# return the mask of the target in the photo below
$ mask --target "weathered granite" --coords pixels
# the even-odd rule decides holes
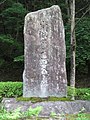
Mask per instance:
[[[55,112],[58,116],[58,114],[63,114],[61,113],[66,114],[76,114],[82,110],[82,108],[85,108],[84,112],[90,112],[90,101],[77,100],[75,101],[68,101],[62,102],[64,101],[60,101],[52,102],[54,101],[50,102],[52,101],[48,102],[44,102],[32,103],[30,101],[28,102],[16,101],[16,99],[14,98],[4,98],[2,101],[2,103],[8,111],[11,111],[17,109],[19,107],[21,108],[21,112],[23,112],[27,110],[30,106],[33,108],[37,107],[38,106],[42,106],[43,108],[39,116],[50,116],[51,112]]]
[[[64,29],[60,7],[56,5],[53,6],[45,9],[39,10],[35,12],[28,13],[25,18],[24,31],[24,37],[25,47],[24,51],[25,55],[25,65],[23,75],[23,96],[26,97],[41,97],[54,96],[61,97],[66,96],[67,81],[66,74],[65,59],[66,53],[65,42]]]

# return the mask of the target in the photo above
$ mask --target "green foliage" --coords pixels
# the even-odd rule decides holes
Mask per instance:
[[[43,107],[39,106],[35,108],[31,108],[31,106],[27,111],[22,113],[20,112],[21,108],[15,109],[17,110],[9,111],[11,112],[5,111],[7,110],[3,107],[0,108],[0,120],[17,120],[21,118],[24,118],[33,116],[38,117],[39,113],[41,112],[42,108]]]
[[[0,82],[0,96],[5,97],[17,97],[22,95],[22,83],[20,82]]]
[[[74,95],[76,99],[83,100],[90,100],[90,88],[75,88],[75,94]],[[68,86],[68,90],[67,88],[68,92],[67,91],[69,97],[70,95],[71,97],[72,91],[72,89],[74,89]]]
[[[0,58],[0,68],[1,66],[4,70],[3,66],[4,68],[6,63],[7,65],[7,61],[9,65],[12,61],[13,63],[14,58],[18,55],[22,53],[22,45],[15,40],[17,39],[13,39],[10,35],[0,35],[0,53],[1,51]]]
[[[24,17],[27,12],[27,11],[23,6],[22,4],[18,3],[13,3],[15,4],[11,4],[13,5],[2,11],[2,13],[0,14],[2,18],[3,19],[1,19],[3,23],[1,24],[4,24],[5,30],[9,35],[10,33],[13,37],[17,38],[19,36],[16,36],[20,33],[18,32],[22,30],[22,28],[24,21]]]
[[[12,38],[11,35],[0,35],[0,46],[1,44],[0,51],[2,48],[3,55],[5,53],[5,49],[8,50],[6,48],[10,49],[11,47],[11,49],[15,49],[15,48],[19,50],[20,52],[22,45],[15,40],[17,39]],[[10,50],[9,52],[11,53]],[[9,47],[10,48],[8,48],[8,47]]]
[[[86,18],[82,18],[82,19],[76,26],[76,42],[77,40],[76,45],[76,66],[81,65],[79,64],[83,65],[84,64],[85,65],[86,64],[86,60],[90,60],[90,50],[89,52],[90,48],[90,31],[89,33],[90,29],[90,17]],[[66,31],[66,38],[67,52],[67,60],[71,59],[70,58],[70,27],[68,24],[66,27],[65,25]],[[77,18],[77,20],[76,23],[78,20]]]
[[[68,86],[67,91],[68,96],[71,97],[73,93],[72,94],[74,88],[74,96],[76,96],[76,88],[75,88]]]
[[[44,118],[40,118],[38,117],[43,108],[42,106],[38,106],[35,108],[31,108],[31,107],[25,112],[20,113],[22,112],[20,112],[21,108],[16,108],[18,109],[9,112],[2,106],[0,106],[0,120],[17,120],[22,119],[26,119],[30,120],[28,119],[32,120],[34,116],[34,120],[46,120],[50,119],[48,118],[53,119],[51,118],[59,120],[63,118],[66,118],[68,120],[89,120],[90,118],[90,114],[78,112],[80,113],[77,114],[72,115],[74,114],[67,115],[65,114],[61,114],[57,115],[55,112],[51,112],[50,117],[46,118],[48,119]]]
[[[86,18],[83,18],[80,22],[80,24],[79,22],[77,26],[76,27],[76,35],[77,45],[76,49],[77,49],[76,53],[76,57],[77,65],[82,64],[82,65],[86,65],[86,60],[90,60],[90,17]]]
[[[0,35],[0,42],[9,44],[10,45],[17,45],[17,42],[9,35]]]
[[[24,55],[20,55],[22,56],[15,57],[14,60],[16,62],[22,61],[20,62],[24,61]]]
[[[17,109],[11,112],[9,112],[4,109],[1,110],[4,111],[0,113],[0,120],[16,120],[18,117],[18,119],[21,118],[22,114],[20,112],[20,108]]]
[[[9,8],[5,10],[3,14],[6,16],[7,15],[17,15],[22,16],[26,14],[26,10],[21,3],[14,3],[11,8],[10,6]]]
[[[22,62],[18,63],[13,62],[16,61],[21,61],[21,57],[19,58],[16,57],[23,55],[23,32],[24,18],[28,11],[25,7],[24,4],[19,3],[19,0],[18,2],[14,0],[15,1],[11,0],[6,0],[0,7],[1,7],[0,12],[0,34],[1,32],[0,39],[0,73],[1,77],[0,81],[7,81],[10,76],[10,72],[11,73],[11,77],[10,80],[13,79],[13,80],[16,79],[20,79],[18,78],[20,77],[16,78],[18,75],[19,77],[22,72],[23,68],[23,64]],[[13,75],[13,71],[14,71],[16,75]],[[6,72],[7,70],[7,74],[6,76]],[[12,69],[11,67],[12,65]],[[18,59],[20,60],[17,60]]]
[[[1,30],[4,30],[2,34],[9,34],[15,38],[19,37],[19,38],[22,39],[21,37],[18,36],[20,36],[22,32],[23,35],[22,31],[24,22],[24,17],[28,11],[25,9],[21,3],[16,3],[14,2],[13,4],[9,4],[11,5],[5,8],[7,9],[2,10],[0,15],[2,19],[1,18],[1,23],[2,29],[4,25],[4,29]]]
[[[50,115],[52,118],[56,118],[54,117],[58,115],[54,112],[51,112]]]
[[[22,92],[23,86],[22,82],[0,82],[0,99],[2,99],[2,97],[18,97],[17,100],[20,101],[31,101],[33,103],[45,101],[71,101],[70,98],[72,92],[72,88],[68,86],[68,87],[67,91],[68,90],[67,94],[68,92],[68,97],[58,98],[60,97],[53,97],[41,98],[37,97],[25,98],[19,96],[22,96],[23,90]],[[85,100],[90,100],[90,88],[75,88],[75,95],[76,99]]]
[[[58,120],[65,119],[63,118],[67,119],[66,115],[63,113],[57,115],[55,112],[51,112],[50,115],[50,117],[56,120],[56,119]]]
[[[84,77],[86,77],[87,81],[89,77],[90,80],[89,71],[90,73],[89,67],[90,69],[90,17],[85,17],[81,19],[82,20],[78,22],[79,18],[77,19],[76,20],[76,24],[75,28],[76,32],[76,80],[79,79],[83,82],[82,78],[85,79]],[[70,48],[70,24],[68,24],[65,26],[66,34],[66,54],[67,52],[66,56],[67,70],[68,76],[70,76],[70,56],[71,58],[70,53],[71,55]],[[68,78],[69,80],[69,77]],[[81,78],[78,78],[79,77]]]
[[[34,116],[38,117],[38,116],[40,113],[42,109],[42,107],[40,106],[35,107],[37,108],[31,108],[31,107],[26,111],[25,116],[29,117],[30,116]]]
[[[5,0],[0,0],[2,1],[0,3],[4,2],[2,3],[4,4],[0,4],[0,32],[3,35],[0,35],[0,70],[4,71],[5,68],[6,70],[6,65],[9,64],[12,62],[14,64],[16,60],[16,62],[22,61],[22,62],[19,62],[22,64],[23,61],[23,33],[24,19],[25,15],[29,12],[38,10],[40,9],[49,7],[56,4],[60,6],[62,12],[64,23],[66,26],[66,36],[67,54],[67,61],[66,59],[67,65],[67,71],[70,72],[69,66],[70,66],[70,27],[71,26],[67,25],[68,18],[70,18],[70,16],[67,16],[67,9],[68,5],[66,5],[65,0],[43,0],[33,0],[29,1],[19,0],[6,0],[3,2]],[[89,53],[90,45],[90,12],[88,12],[80,22],[75,26],[76,28],[76,39],[77,43],[76,52],[76,69],[80,72],[77,74],[81,73],[84,75],[83,73],[88,73],[88,66],[89,66],[87,61],[90,61],[90,51]],[[76,0],[76,23],[78,20],[85,12],[89,7],[89,0]],[[79,12],[77,11],[82,10]],[[85,7],[84,8],[84,9],[81,8]],[[11,64],[10,66],[8,65],[10,68]],[[76,78],[77,80],[77,75]],[[23,67],[22,68],[23,70]]]
[[[90,114],[82,113],[80,113],[72,115],[73,114],[67,115],[63,114],[63,117],[62,114],[60,115],[55,114],[57,113],[51,112],[51,113],[50,117],[46,118],[39,118],[38,116],[42,110],[42,108],[43,107],[39,106],[35,108],[31,108],[31,106],[26,112],[22,113],[20,112],[20,108],[17,109],[13,111],[7,112],[9,111],[5,111],[7,110],[3,107],[0,108],[0,120],[18,120],[23,119],[28,120],[44,120],[53,119],[51,118],[59,120],[63,118],[67,119],[68,120],[89,120],[90,118]],[[33,118],[34,116],[34,119]]]
[[[80,89],[76,89],[76,98],[79,99],[86,100],[90,100],[90,88],[78,88]]]
[[[66,119],[69,120],[89,120],[90,118],[90,114],[88,113],[79,113],[77,114],[70,114],[66,115]]]
[[[77,116],[76,120],[89,120],[89,119],[86,114],[82,113],[79,113]],[[90,116],[89,115],[89,117],[90,117]]]

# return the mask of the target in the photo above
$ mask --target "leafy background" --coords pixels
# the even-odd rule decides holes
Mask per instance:
[[[22,74],[24,67],[24,63],[23,58],[24,58],[23,54],[24,47],[23,34],[24,18],[27,13],[30,12],[44,8],[49,7],[52,5],[56,4],[60,6],[62,13],[63,18],[65,27],[66,38],[67,58],[66,57],[67,69],[68,83],[69,85],[70,67],[70,24],[67,20],[71,17],[67,15],[67,7],[65,0],[4,0],[0,0],[0,45],[0,81],[22,81]],[[76,86],[79,87],[79,86],[84,87],[90,87],[90,42],[90,11],[87,12],[81,20],[80,19],[83,14],[90,8],[90,1],[88,0],[76,0],[76,45]],[[79,19],[79,23],[78,21]]]

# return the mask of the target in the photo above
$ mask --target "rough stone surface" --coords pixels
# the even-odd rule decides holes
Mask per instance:
[[[65,114],[76,114],[82,110],[82,108],[85,108],[84,112],[90,112],[90,101],[85,101],[79,100],[73,101],[69,101],[61,102],[63,101],[51,102],[42,102],[34,103],[34,104],[29,101],[30,102],[23,102],[19,101],[19,102],[15,100],[17,99],[13,98],[4,98],[2,101],[2,103],[8,111],[11,111],[17,109],[19,107],[21,108],[21,112],[23,112],[27,110],[30,106],[33,108],[37,107],[38,106],[42,106],[43,108],[39,116],[50,116],[51,112],[55,112],[57,115],[60,114],[64,113]]]
[[[25,51],[24,49],[25,57],[25,68],[23,74],[23,96],[26,97],[41,97],[54,96],[61,97],[66,96],[67,79],[66,78],[65,58],[66,50],[65,45],[64,28],[61,13],[59,6],[55,5],[51,7],[46,9],[39,10],[35,12],[28,13],[25,18],[24,31]]]

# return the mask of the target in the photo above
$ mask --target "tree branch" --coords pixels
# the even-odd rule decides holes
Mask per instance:
[[[5,0],[1,2],[0,5],[1,5],[7,1]]]
[[[90,8],[87,10],[86,11],[76,23],[75,26],[76,26],[85,15],[88,11],[89,13]],[[74,27],[74,29],[75,29],[75,28]]]
[[[82,8],[78,11],[77,10],[76,15],[81,11],[87,7],[88,5],[88,4]]]

